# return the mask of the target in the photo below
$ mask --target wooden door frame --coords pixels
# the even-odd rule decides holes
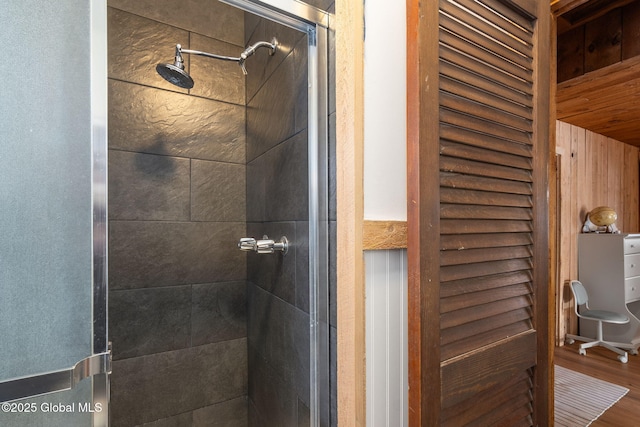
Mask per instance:
[[[408,321],[409,347],[408,351],[409,391],[409,426],[435,425],[435,420],[431,417],[439,412],[440,401],[426,399],[422,392],[422,384],[429,384],[435,388],[441,388],[441,379],[435,366],[430,366],[423,370],[423,359],[433,363],[439,360],[439,345],[425,345],[430,342],[439,342],[439,337],[429,336],[430,329],[422,322],[422,311],[439,311],[438,304],[439,296],[437,287],[428,287],[429,294],[422,294],[419,280],[423,268],[436,268],[436,263],[430,261],[438,258],[439,252],[438,245],[431,245],[421,252],[421,241],[422,225],[433,227],[439,223],[439,213],[436,204],[420,199],[426,195],[420,192],[421,188],[433,189],[437,187],[437,183],[426,181],[428,174],[420,174],[420,168],[438,168],[437,164],[428,164],[429,159],[422,159],[425,155],[425,150],[420,151],[421,130],[425,130],[426,137],[433,139],[434,133],[428,130],[438,128],[438,109],[437,102],[428,102],[429,98],[437,97],[437,92],[422,92],[422,82],[428,80],[430,75],[437,75],[438,69],[436,61],[427,62],[424,67],[420,67],[420,58],[438,56],[438,41],[434,38],[420,39],[420,20],[424,19],[428,25],[438,26],[438,13],[433,3],[428,4],[417,0],[407,0],[407,146],[408,246],[407,254],[408,270]],[[421,108],[429,109],[423,115]],[[420,5],[425,5],[425,10],[420,10]]]
[[[407,106],[408,224],[409,311],[409,426],[435,425],[437,420],[431,415],[439,411],[440,402],[426,397],[422,392],[422,387],[441,387],[441,379],[438,373],[439,363],[439,340],[422,320],[424,313],[438,313],[439,293],[437,287],[420,287],[420,276],[437,277],[439,249],[437,244],[421,247],[421,236],[439,224],[439,211],[436,203],[431,203],[439,185],[436,174],[420,174],[421,170],[440,169],[433,156],[428,156],[421,147],[437,144],[437,132],[428,132],[438,128],[437,83],[438,66],[436,61],[425,61],[424,58],[438,58],[438,41],[433,37],[421,37],[420,28],[438,28],[438,14],[432,3],[407,0]],[[548,198],[556,192],[549,184],[555,185],[555,169],[550,162],[534,165],[544,182],[533,190],[536,199],[546,201],[535,206],[537,248],[534,276],[547,278],[547,288],[536,293],[538,306],[544,315],[536,316],[537,342],[537,359],[544,368],[536,373],[535,394],[543,397],[534,415],[539,425],[553,425],[553,354],[555,338],[555,281],[554,276],[555,262],[554,245],[548,245],[554,238],[552,208]],[[539,147],[541,158],[555,159],[555,118],[554,101],[555,87],[549,76],[555,76],[555,63],[553,59],[549,73],[541,73],[535,78],[540,95],[549,99],[548,105],[536,111],[537,135],[546,135],[548,141]],[[544,52],[555,58],[555,31],[550,26],[552,21],[550,3],[538,2],[538,16],[549,13],[549,19],[540,20],[544,26],[538,28],[538,33],[549,37],[538,37],[538,58],[548,58],[539,53]],[[536,2],[524,1],[528,6]]]
[[[337,417],[338,425],[361,427],[366,425],[366,401],[364,279],[363,240],[364,199],[363,195],[364,137],[364,25],[364,3],[347,0],[336,0],[335,23],[330,24],[331,31],[335,31],[336,55],[335,73],[336,79],[336,178],[337,240],[336,244],[337,272]]]

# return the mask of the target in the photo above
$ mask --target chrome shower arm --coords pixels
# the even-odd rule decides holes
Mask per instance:
[[[201,51],[195,50],[178,48],[181,53],[191,54],[222,60],[240,62],[241,58],[239,57],[234,57],[219,55]]]
[[[181,54],[183,53],[196,55],[221,60],[238,62],[242,69],[244,75],[248,74],[244,64],[247,58],[255,53],[258,48],[265,47],[270,49],[269,55],[274,55],[277,45],[277,41],[274,37],[271,43],[263,41],[258,42],[246,48],[240,55],[240,57],[234,57],[215,54],[207,52],[189,49],[183,49],[180,44],[176,44],[176,61],[182,61]]]
[[[240,57],[245,60],[250,56],[254,54],[257,49],[261,47],[266,47],[271,49],[270,55],[274,55],[277,45],[277,41],[274,37],[271,42],[261,41],[254,44],[248,47],[241,53]]]
[[[263,41],[258,42],[252,45],[247,48],[240,54],[240,58],[239,63],[245,76],[248,73],[245,67],[245,62],[247,58],[255,53],[257,49],[261,47],[265,47],[270,49],[269,55],[271,56],[275,53],[277,46],[277,40],[274,36],[271,43]]]

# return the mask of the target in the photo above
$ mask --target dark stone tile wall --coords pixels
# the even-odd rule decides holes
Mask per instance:
[[[194,419],[197,411],[206,411],[213,420],[221,421],[221,414],[228,412],[222,404],[234,400],[246,401],[247,375],[246,365],[247,361],[246,338],[182,349],[113,361],[112,389],[118,392],[111,395],[112,411],[112,425],[137,426],[191,412]],[[228,425],[246,425],[246,403],[240,408],[240,414],[235,415],[236,420],[244,410],[244,422]]]
[[[243,50],[243,14],[230,7],[207,0],[192,0],[183,11],[179,2],[157,1],[110,0],[108,12],[109,84],[109,331],[114,357],[111,392],[112,426],[247,426],[248,414],[247,394],[248,386],[246,255],[237,250],[237,240],[246,234],[246,181],[245,78],[236,64],[184,56],[196,83],[191,92],[171,85],[156,75],[155,64],[173,59],[175,44],[237,56]],[[213,33],[199,31],[205,27],[216,28]]]
[[[280,143],[247,164],[247,182],[248,186],[247,195],[247,220],[252,222],[293,220],[297,221],[308,220],[308,182],[307,161],[308,157],[307,140],[307,134],[305,130]],[[264,103],[258,109],[273,102],[266,98]],[[265,141],[257,136],[256,141]],[[248,120],[252,119],[248,114]]]
[[[110,289],[115,290],[145,288],[241,280],[245,278],[245,255],[236,249],[239,236],[245,235],[245,223],[213,222],[143,221],[123,221],[112,217],[109,230],[110,248],[109,257]]]
[[[248,300],[249,382],[249,396],[256,410],[260,426],[298,426],[297,416],[299,408],[309,406],[309,328],[308,315],[294,306],[283,301],[257,286],[249,283]]]
[[[187,2],[178,0],[108,0],[108,6],[122,10],[179,28],[185,28],[195,33],[226,42],[242,46],[244,42],[243,12],[237,8],[231,7],[218,1],[206,0],[191,0]]]
[[[187,95],[112,79],[110,82],[108,94],[110,106],[108,118],[110,148],[118,150],[175,157],[227,162],[239,164],[245,164],[245,129],[244,124],[245,110],[244,106]],[[155,66],[151,69],[157,78],[163,80],[155,72]]]

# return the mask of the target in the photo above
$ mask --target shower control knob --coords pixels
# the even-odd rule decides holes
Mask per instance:
[[[241,238],[239,242],[238,243],[238,247],[240,250],[247,251],[257,251],[257,243],[255,239],[253,238]]]
[[[269,240],[265,235],[263,240],[258,240],[256,243],[257,250],[256,248],[257,253],[261,254],[265,254],[274,253],[275,251],[274,247],[275,243],[273,240]]]
[[[264,235],[262,240],[257,240],[253,238],[241,238],[238,244],[239,249],[245,251],[254,251],[260,254],[270,254],[278,251],[283,253],[283,255],[287,253],[289,243],[286,237],[282,237],[278,243]]]

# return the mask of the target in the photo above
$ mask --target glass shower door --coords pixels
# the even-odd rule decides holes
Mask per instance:
[[[327,426],[331,424],[328,283],[329,279],[328,180],[328,88],[327,63],[329,14],[303,3],[291,0],[220,0],[255,15],[244,22],[249,44],[275,35],[280,47],[271,63],[248,63],[246,128],[247,132],[247,235],[257,239],[254,246],[248,244],[247,271],[247,320],[249,381],[248,392],[250,426],[292,425]],[[287,251],[261,251],[259,242],[271,247],[287,242]]]
[[[8,48],[10,59],[0,63],[0,71],[4,81],[0,106],[0,425],[15,426],[108,426],[108,376],[110,361],[107,339],[106,296],[106,0],[64,0],[56,2],[25,1],[0,3],[0,37]]]

